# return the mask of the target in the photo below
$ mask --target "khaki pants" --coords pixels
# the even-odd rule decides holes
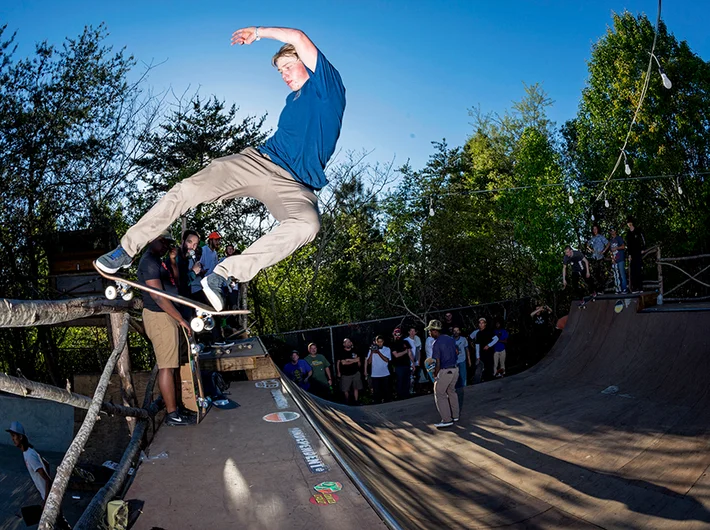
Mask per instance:
[[[494,364],[493,368],[494,376],[499,369],[501,372],[505,372],[506,349],[501,351],[495,351],[494,356]]]
[[[178,368],[179,364],[179,339],[180,327],[177,321],[165,312],[155,312],[144,308],[142,312],[143,320],[146,334],[152,343],[157,363],[159,369]]]
[[[190,209],[200,204],[239,197],[252,197],[263,203],[280,225],[260,238],[241,254],[227,258],[215,268],[215,272],[226,278],[233,277],[242,282],[249,281],[263,268],[273,265],[314,239],[320,228],[316,196],[310,189],[294,180],[289,173],[253,148],[247,148],[238,154],[216,159],[201,171],[177,184],[146,213],[122,238],[121,245],[129,255],[134,256],[148,243],[171,225],[173,221]]]
[[[459,418],[459,406],[458,397],[455,390],[455,386],[458,379],[459,373],[458,367],[440,370],[438,375],[434,384],[435,400],[436,406],[441,416],[442,422],[451,422],[453,418]]]

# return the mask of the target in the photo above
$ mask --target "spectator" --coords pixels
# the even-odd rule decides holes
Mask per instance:
[[[390,395],[390,379],[389,364],[391,360],[391,351],[388,347],[384,346],[384,338],[378,335],[371,346],[367,358],[365,371],[367,376],[367,366],[370,366],[371,381],[374,403],[377,404],[389,401]]]
[[[643,288],[642,267],[642,263],[643,251],[646,245],[645,238],[641,230],[636,225],[633,217],[628,217],[627,221],[628,231],[626,239],[626,249],[628,250],[630,278],[629,281],[632,292],[637,293],[642,292]]]
[[[417,329],[413,326],[411,326],[408,331],[408,337],[404,339],[409,343],[412,354],[412,381],[415,382],[419,380],[421,373],[421,367],[423,363],[422,354],[422,343],[420,338],[417,334]]]
[[[354,350],[352,341],[347,337],[343,342],[343,348],[338,358],[336,368],[340,383],[341,390],[344,394],[346,402],[349,402],[350,391],[353,390],[354,402],[357,404],[359,400],[359,391],[362,390],[361,361],[359,356]]]
[[[488,328],[486,319],[482,317],[478,321],[479,325],[479,329],[475,336],[476,357],[480,358],[484,356],[484,363],[489,363],[492,367],[493,353],[493,348],[498,341],[498,338],[492,329]],[[494,376],[494,370],[492,370],[490,375]]]
[[[609,242],[600,232],[599,226],[595,223],[592,227],[592,238],[588,241],[587,245],[592,254],[589,263],[591,266],[591,278],[594,292],[603,293],[606,285],[606,268],[604,265],[604,255],[608,247]]]
[[[461,335],[461,328],[457,326],[452,329],[453,337],[457,350],[457,365],[459,372],[459,376],[455,386],[456,389],[467,386],[467,366],[471,366],[470,351],[467,338]]]
[[[405,399],[409,397],[411,377],[411,365],[413,359],[410,346],[408,342],[401,338],[401,328],[395,328],[393,332],[393,340],[391,349],[392,359],[392,363],[395,373],[396,383],[397,399]]]
[[[475,356],[475,366],[474,373],[473,384],[477,384],[482,382],[483,376],[483,370],[485,369],[485,365],[483,361],[480,357],[480,352],[476,345],[476,338],[479,330],[477,327],[469,336],[469,340],[473,345],[473,349]]]
[[[176,259],[178,284],[178,293],[182,296],[190,298],[192,294],[191,284],[195,284],[199,285],[202,269],[201,263],[195,259],[196,255],[196,250],[199,246],[200,238],[198,233],[192,230],[186,230],[182,235],[182,242],[176,251]],[[192,316],[193,310],[186,306],[180,306],[180,312],[186,320]]]
[[[494,347],[494,353],[493,370],[496,377],[503,377],[505,373],[506,347],[509,334],[503,327],[501,319],[496,319],[495,324],[495,333],[498,340]]]
[[[166,408],[167,414],[165,420],[166,425],[172,426],[187,425],[189,420],[178,413],[175,379],[175,371],[179,366],[180,327],[187,335],[191,334],[190,326],[174,304],[165,298],[151,293],[143,298],[144,307],[142,313],[145,331],[153,346],[158,367],[158,383]],[[137,273],[138,282],[152,288],[174,294],[178,294],[177,284],[162,259],[168,251],[173,239],[167,231],[151,242],[139,263]]]
[[[551,320],[552,312],[550,308],[543,303],[539,303],[530,315],[533,320],[533,338],[535,361],[541,359],[547,352],[552,331],[551,326]]]
[[[610,244],[612,259],[612,269],[615,285],[615,291],[617,294],[627,292],[627,283],[625,265],[625,251],[626,247],[623,238],[617,234],[616,228],[611,228],[610,233],[611,239]]]
[[[596,294],[591,284],[589,263],[584,255],[579,251],[573,250],[570,246],[566,246],[564,251],[562,275],[563,277],[563,288],[567,288],[568,280],[567,269],[569,264],[570,270],[569,279],[574,283],[574,288],[573,296],[582,292],[580,298],[583,297],[583,291],[579,282],[584,281],[594,294]]]
[[[435,340],[433,348],[433,357],[436,361],[434,374],[435,378],[434,389],[436,406],[441,418],[440,422],[433,425],[438,428],[453,426],[453,422],[459,421],[459,403],[455,388],[458,379],[457,354],[457,348],[453,338],[441,333],[442,323],[437,320],[431,320],[426,328]]]
[[[236,255],[236,250],[233,244],[228,244],[225,248],[225,256],[220,259],[218,263],[221,263],[226,259],[232,256]]]
[[[14,421],[10,424],[10,428],[5,430],[10,434],[13,444],[23,452],[24,461],[31,478],[41,497],[43,506],[45,504],[51,488],[52,482],[49,465],[47,461],[41,457],[29,442],[24,428],[21,423]],[[60,509],[54,528],[71,530]]]
[[[442,332],[450,336],[454,335],[453,334],[453,328],[457,327],[461,328],[462,326],[461,322],[457,314],[456,318],[451,312],[446,312],[442,324]]]
[[[310,379],[311,387],[310,392],[320,397],[325,398],[329,397],[332,389],[332,378],[330,369],[331,363],[322,355],[317,352],[318,349],[316,343],[310,343],[308,346],[309,355],[304,360],[310,365],[312,372]]]
[[[287,375],[287,377],[294,382],[301,388],[306,391],[310,389],[310,384],[309,380],[313,373],[310,365],[305,361],[301,359],[298,350],[293,350],[291,354],[291,361],[285,365],[283,372]]]

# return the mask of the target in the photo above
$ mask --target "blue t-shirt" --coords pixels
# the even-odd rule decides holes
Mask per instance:
[[[272,161],[288,171],[295,179],[312,189],[319,190],[328,183],[323,169],[334,152],[341,128],[345,105],[345,88],[339,73],[318,50],[315,72],[308,71],[310,77],[298,91],[292,92],[286,97],[286,105],[280,115],[277,131],[266,142],[260,151],[269,156]]]
[[[299,359],[295,366],[291,361],[286,365],[283,370],[286,375],[293,381],[297,383],[303,390],[308,390],[310,384],[305,379],[311,370],[311,366],[302,359]]]
[[[457,367],[457,360],[458,352],[456,344],[453,338],[450,336],[441,334],[436,340],[433,347],[433,359],[440,359],[440,368],[443,369],[453,368]]]
[[[494,350],[498,352],[506,350],[506,344],[500,341],[508,340],[509,333],[504,329],[496,329],[495,334],[499,339],[494,346]]]

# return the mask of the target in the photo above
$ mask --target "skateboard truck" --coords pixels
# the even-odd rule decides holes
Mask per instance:
[[[191,320],[190,325],[192,330],[198,333],[204,330],[210,331],[214,328],[215,324],[212,314],[202,310],[196,310],[196,316]]]
[[[106,298],[110,300],[114,300],[120,295],[124,301],[129,301],[133,299],[133,293],[129,285],[125,283],[120,281],[116,281],[116,286],[110,285],[105,289],[105,294]]]

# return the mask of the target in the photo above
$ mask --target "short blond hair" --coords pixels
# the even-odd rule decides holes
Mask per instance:
[[[279,50],[272,58],[272,66],[277,67],[276,63],[279,58],[286,57],[295,57],[296,59],[300,59],[296,51],[295,47],[291,44],[284,44]]]

